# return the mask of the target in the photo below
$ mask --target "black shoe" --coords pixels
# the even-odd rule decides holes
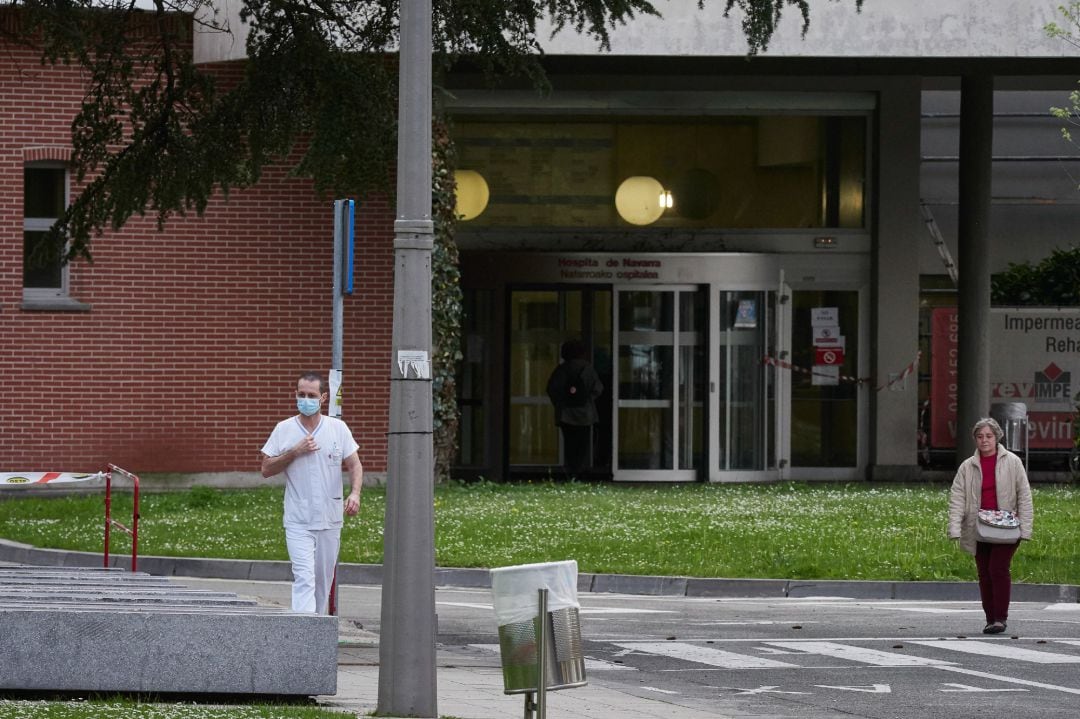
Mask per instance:
[[[993,632],[993,623],[987,623],[982,631],[982,633],[987,634],[989,634]]]
[[[1006,624],[1003,622],[994,621],[985,631],[989,634],[999,634],[1004,632],[1006,628]]]

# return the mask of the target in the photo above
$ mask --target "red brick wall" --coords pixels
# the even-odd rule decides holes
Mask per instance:
[[[204,216],[174,217],[160,233],[152,217],[132,219],[124,229],[93,241],[94,263],[75,262],[70,270],[71,297],[90,305],[89,313],[22,310],[22,175],[25,158],[38,156],[27,148],[52,147],[57,154],[70,144],[70,124],[84,85],[77,69],[39,66],[36,55],[4,48],[0,55],[0,369],[7,395],[0,405],[0,470],[90,470],[110,461],[136,472],[185,472],[258,471],[261,447],[276,421],[295,413],[295,376],[303,369],[327,370],[331,360],[332,200],[316,196],[310,184],[271,168],[256,187],[213,201]],[[357,291],[345,300],[344,415],[358,442],[366,470],[385,472],[393,280],[393,210],[383,197],[357,200]]]

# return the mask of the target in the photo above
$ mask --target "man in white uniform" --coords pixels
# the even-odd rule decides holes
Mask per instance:
[[[321,409],[328,397],[324,380],[318,373],[308,372],[298,378],[296,393],[298,414],[277,424],[263,448],[262,475],[267,478],[283,472],[286,477],[284,505],[284,526],[293,575],[292,611],[326,614],[339,550],[343,513],[353,517],[359,511],[363,472],[357,453],[358,446],[344,421],[321,414]],[[342,465],[350,474],[351,492],[343,502]]]

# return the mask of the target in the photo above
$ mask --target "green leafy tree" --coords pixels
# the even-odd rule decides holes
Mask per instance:
[[[1053,22],[1046,25],[1045,30],[1048,36],[1063,40],[1080,49],[1080,1],[1074,0],[1067,5],[1057,7],[1065,25],[1059,25]],[[1075,90],[1070,93],[1068,106],[1060,107],[1052,107],[1050,110],[1053,115],[1063,121],[1061,132],[1064,139],[1074,145],[1077,144],[1072,135],[1072,129],[1080,125],[1080,90]]]
[[[89,84],[82,107],[72,122],[72,166],[82,188],[41,247],[55,257],[91,259],[91,241],[110,228],[119,230],[132,215],[153,214],[161,227],[172,215],[203,211],[215,194],[254,184],[270,163],[285,164],[294,174],[310,178],[317,190],[341,196],[391,191],[396,142],[398,0],[240,0],[240,19],[247,25],[246,60],[239,74],[195,62],[190,49],[192,31],[231,33],[226,19],[217,14],[214,0],[154,0],[145,8],[134,0],[8,0],[1,11],[0,30],[6,40],[29,44],[40,51],[43,62],[75,64],[84,69]],[[571,31],[595,40],[600,49],[609,49],[609,31],[640,16],[661,15],[650,0],[433,0],[433,47],[436,72],[467,56],[490,80],[502,76],[528,77],[539,89],[547,89],[538,23],[545,18],[557,32]],[[460,302],[453,235],[452,146],[436,120],[433,216],[440,225],[433,260],[433,292],[438,475],[444,475],[454,455],[457,419],[454,379],[460,352]],[[804,34],[810,22],[809,0],[723,0],[725,17],[738,9],[750,54],[766,49],[786,7],[799,12]]]
[[[992,304],[1011,306],[1080,306],[1080,247],[1068,250],[1055,250],[1036,265],[1029,263],[1011,263],[1005,272],[993,275],[991,283]]]

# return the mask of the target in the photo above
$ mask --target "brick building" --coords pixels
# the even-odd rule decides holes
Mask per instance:
[[[135,217],[121,230],[94,240],[92,264],[79,259],[62,271],[24,269],[24,243],[51,224],[48,219],[79,188],[66,165],[71,153],[70,126],[86,86],[77,67],[40,65],[37,53],[6,46],[0,57],[0,187],[0,278],[0,370],[13,389],[0,406],[0,466],[6,470],[93,469],[108,461],[146,473],[258,472],[261,446],[275,422],[295,411],[292,390],[299,370],[328,368],[331,331],[332,200],[315,194],[310,184],[271,167],[256,187],[213,200],[203,216],[174,217],[160,232],[153,217]],[[389,355],[392,287],[392,210],[383,197],[366,198],[358,208],[356,293],[345,299],[345,418],[354,430],[366,467],[375,474],[385,470],[388,385],[384,359]],[[238,70],[239,61],[218,65],[222,74]]]
[[[613,32],[610,54],[569,32],[544,45],[554,92],[543,98],[528,86],[489,88],[463,67],[450,75],[448,100],[461,166],[487,179],[488,206],[458,229],[467,314],[461,392],[461,472],[497,478],[546,475],[560,465],[563,451],[543,386],[568,335],[583,338],[608,387],[591,450],[593,475],[629,481],[766,481],[778,479],[913,479],[921,476],[918,437],[930,396],[930,307],[955,302],[943,256],[957,258],[961,276],[981,277],[1074,243],[1078,212],[1074,160],[1046,109],[1065,101],[1080,72],[1074,49],[1043,31],[1056,10],[1010,0],[892,3],[822,3],[803,38],[796,18],[785,18],[766,53],[749,61],[737,18],[723,19],[721,5],[671,0],[662,19],[641,18]],[[31,239],[75,187],[66,172],[69,121],[80,97],[81,79],[71,68],[40,67],[34,55],[10,51],[0,56],[0,237],[0,367],[14,388],[0,410],[0,469],[89,468],[109,460],[145,473],[256,472],[262,442],[274,421],[292,412],[291,381],[296,370],[330,365],[332,202],[281,172],[268,172],[257,187],[213,201],[203,217],[173,218],[162,233],[145,217],[94,242],[95,263],[76,262],[62,275],[24,273],[20,234]],[[392,209],[383,197],[358,198],[358,292],[345,300],[344,419],[354,428],[368,472],[385,471],[392,284]],[[218,35],[195,38],[195,57],[227,74],[243,63],[243,42]],[[615,199],[631,178],[674,199],[649,217],[627,219]],[[1021,372],[1080,377],[1067,354],[1034,358]],[[990,308],[961,303],[960,321],[990,328]],[[977,410],[989,411],[994,377],[966,377],[981,395]],[[824,326],[845,337],[842,352],[823,353]],[[983,161],[988,169],[962,195],[958,178]],[[945,239],[935,249],[922,216],[930,209]],[[959,151],[961,125],[976,137],[971,161]],[[1067,407],[1053,406],[1048,426],[1060,429]],[[962,226],[978,228],[964,255]]]

